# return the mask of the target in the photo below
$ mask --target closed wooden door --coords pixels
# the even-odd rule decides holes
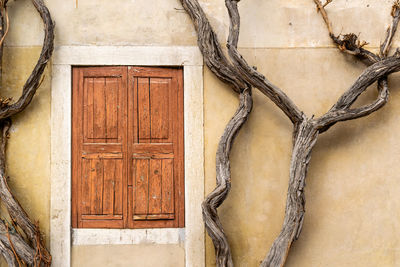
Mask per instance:
[[[128,73],[129,78],[128,101],[129,105],[128,112],[128,134],[128,150],[130,165],[128,180],[128,204],[129,226],[134,228],[139,227],[176,227],[183,224],[183,205],[184,201],[183,186],[183,91],[178,89],[182,87],[182,71],[175,69],[130,67]]]
[[[82,67],[73,69],[73,140],[72,159],[73,163],[72,176],[72,226],[82,228],[141,228],[164,227],[180,227],[184,226],[183,112],[182,70],[166,68],[118,67]]]

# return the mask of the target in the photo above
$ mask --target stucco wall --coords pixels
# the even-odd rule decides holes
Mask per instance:
[[[287,266],[400,266],[399,243],[400,229],[398,220],[400,207],[397,197],[400,192],[399,140],[400,82],[395,74],[390,77],[391,96],[386,108],[366,118],[339,124],[320,137],[312,156],[306,190],[307,203],[304,227],[301,237],[293,246]],[[239,47],[249,63],[254,65],[274,83],[281,87],[307,115],[324,113],[363,70],[364,66],[342,54],[332,46],[320,17],[316,12],[312,0],[269,1],[248,0],[240,2],[242,25]],[[280,229],[284,213],[291,145],[291,123],[265,96],[254,91],[254,111],[238,137],[232,153],[232,192],[219,211],[230,241],[237,266],[255,266],[262,260]],[[113,0],[78,0],[77,5],[75,0],[46,0],[56,24],[56,45],[196,45],[196,36],[190,20],[182,9],[178,0]],[[29,109],[14,119],[9,148],[9,162],[10,184],[26,209],[35,220],[39,220],[45,235],[49,234],[49,219],[50,97],[50,70]],[[43,35],[42,25],[29,0],[10,1],[11,30],[5,48],[3,91],[5,95],[18,96],[20,89],[39,53]],[[336,0],[328,8],[336,31],[361,33],[361,37],[370,43],[369,47],[377,48],[390,19],[391,0]],[[206,68],[204,72],[205,106],[205,155],[206,193],[211,191],[215,183],[215,149],[224,126],[236,109],[237,97]],[[143,256],[160,253],[168,266],[179,266],[184,261],[182,248],[173,245],[161,247],[146,245],[119,250],[115,247],[73,247],[72,262],[77,266],[91,266],[92,260],[87,254],[109,257],[106,251],[132,262],[139,262]],[[222,42],[226,36],[228,21],[223,1],[200,0]],[[212,244],[207,236],[206,266],[213,266],[214,257]],[[371,99],[376,89],[372,88],[363,100]],[[108,267],[118,263],[107,262]]]
[[[71,263],[72,267],[91,266],[107,266],[130,267],[152,267],[156,266],[175,267],[185,267],[184,254],[184,248],[178,245],[115,245],[111,246],[97,245],[95,246],[74,246],[72,250],[72,259]]]

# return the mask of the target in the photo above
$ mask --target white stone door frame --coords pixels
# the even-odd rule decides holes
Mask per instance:
[[[71,244],[81,245],[100,244],[137,244],[143,242],[162,244],[171,244],[184,242],[185,248],[185,261],[187,267],[205,267],[204,229],[201,212],[201,205],[204,195],[204,152],[203,119],[203,60],[200,52],[197,47],[188,46],[182,47],[171,46],[167,47],[147,46],[60,46],[55,49],[52,68],[51,111],[51,195],[50,228],[50,245],[53,261],[53,266],[62,267],[69,267],[71,263]],[[185,228],[181,229],[176,228],[147,230],[139,229],[112,230],[104,229],[79,229],[75,230],[71,228],[71,142],[72,66],[86,66],[123,65],[148,66],[183,66],[184,78],[184,90],[185,184]]]

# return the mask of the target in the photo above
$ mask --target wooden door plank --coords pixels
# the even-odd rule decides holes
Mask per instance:
[[[107,125],[106,119],[105,88],[105,78],[94,78],[93,94],[94,116],[93,135],[95,139],[96,137],[98,143],[104,143],[106,135],[105,136],[106,123]]]
[[[119,113],[118,100],[119,96],[118,83],[118,78],[106,78],[105,103],[106,101],[106,133],[107,143],[115,142],[118,140],[111,140],[118,138],[118,118]]]
[[[153,220],[171,220],[175,219],[175,218],[174,214],[150,214],[146,215],[135,215],[133,216],[134,220],[140,221]]]
[[[103,168],[102,159],[92,159],[91,162],[91,206],[91,212],[90,214],[94,215],[98,215],[102,214],[102,207],[103,185]]]
[[[176,76],[175,73],[176,71],[181,72],[182,72],[182,68],[176,69],[176,68],[156,67],[152,67],[144,66],[146,67],[134,66],[136,67],[131,67],[131,71],[130,74],[136,77],[151,77],[170,78]]]
[[[128,119],[128,135],[127,137],[129,141],[128,142],[128,149],[130,152],[130,146],[135,143],[139,143],[138,138],[138,120],[139,122],[138,115],[138,78],[131,76],[133,75],[128,75],[128,109],[127,107],[128,113],[127,115]],[[131,66],[128,70],[132,70]]]
[[[84,153],[82,156],[82,158],[89,159],[122,159],[122,153],[107,153],[108,151],[105,153],[89,153],[91,154]]]
[[[149,198],[148,202],[149,208],[148,213],[151,214],[157,214],[161,213],[161,204],[162,198],[161,194],[162,188],[162,181],[161,177],[162,171],[161,160],[159,159],[152,159],[149,161],[150,163],[149,178]]]
[[[81,214],[90,214],[91,212],[91,183],[92,179],[91,172],[91,160],[82,160],[82,168],[81,187],[82,189],[81,194],[82,200],[77,204],[80,204]]]
[[[90,137],[90,139],[94,138],[93,130],[94,126],[94,101],[93,103],[94,97],[94,79],[92,78],[85,78],[85,93],[86,99],[84,99],[85,104],[86,102],[87,110],[87,114],[86,116],[87,120],[85,123],[84,127],[86,127],[86,134],[85,139]]]
[[[146,143],[142,144],[138,143],[140,144],[133,144],[132,147],[131,151],[135,153],[142,154],[152,154],[150,153],[157,154],[166,154],[173,153],[173,143],[158,143],[148,144]]]
[[[102,214],[105,215],[112,215],[114,211],[114,196],[115,188],[114,190],[115,184],[116,162],[118,160],[110,159],[103,159],[104,169],[104,194],[102,199],[103,203],[103,207]]]
[[[83,157],[86,157],[92,154],[100,153],[121,153],[123,152],[123,148],[122,144],[105,144],[100,143],[100,144],[95,143],[91,143],[89,144],[83,144],[82,153]],[[98,139],[93,139],[96,140]]]
[[[173,123],[169,120],[169,103],[170,99],[169,88],[170,79],[162,78],[150,78],[150,99],[151,121],[151,135],[152,143],[156,141],[152,141],[156,138],[158,143],[163,139],[168,139],[169,135],[169,125]]]
[[[129,171],[128,180],[127,185],[130,186],[134,186],[135,181],[137,172],[137,165],[138,163],[136,158],[134,156],[132,159],[132,164],[130,164],[129,169],[128,167]]]
[[[135,187],[134,189],[135,193],[134,202],[134,214],[147,214],[148,212],[148,186],[149,160],[147,159],[136,159]]]
[[[115,199],[114,214],[121,214],[123,217],[122,221],[124,229],[128,227],[128,184],[127,186],[128,178],[128,166],[130,162],[130,159],[128,155],[128,144],[129,142],[128,135],[128,68],[129,67],[125,66],[124,67],[120,67],[121,77],[118,81],[119,94],[118,103],[118,142],[122,144],[123,152],[123,160],[119,161],[115,184],[116,184]]]
[[[162,161],[162,213],[174,213],[174,184],[173,163],[173,159],[165,159],[163,160]]]
[[[151,128],[150,115],[150,110],[149,87],[149,78],[138,78],[138,100],[137,98],[138,106],[137,112],[138,114],[138,138],[140,143],[145,143],[150,142],[151,135],[151,131],[150,126]]]
[[[72,152],[71,150],[72,170],[71,197],[72,200],[71,211],[71,223],[72,227],[77,228],[79,225],[78,219],[81,213],[81,209],[80,200],[82,199],[81,195],[82,185],[81,187],[82,171],[82,166],[80,166],[82,163],[80,157],[80,153],[83,133],[82,128],[84,128],[82,119],[85,112],[82,113],[82,108],[84,99],[82,90],[76,90],[77,88],[82,87],[84,81],[82,78],[82,72],[76,68],[72,69],[73,80],[72,87],[73,85],[72,96]]]
[[[185,189],[184,166],[184,103],[183,99],[184,95],[183,84],[183,72],[178,70],[173,70],[173,77],[174,77],[171,81],[171,93],[177,95],[176,110],[176,117],[174,129],[176,129],[175,139],[174,154],[176,155],[176,159],[174,161],[174,169],[175,203],[175,212],[177,215],[177,222],[176,227],[185,227],[185,204]]]
[[[82,228],[96,228],[115,229],[120,229],[124,227],[123,222],[123,220],[118,217],[118,219],[99,219],[83,220],[82,218],[81,222]]]
[[[119,78],[123,76],[123,70],[127,68],[124,66],[95,66],[91,67],[78,67],[82,72],[85,77],[102,78],[106,77],[115,78]]]
[[[169,153],[161,154],[155,153],[150,150],[149,152],[135,153],[133,153],[133,158],[138,159],[159,159],[170,158],[174,158],[174,154],[173,153]]]
[[[114,210],[113,214],[118,215],[122,215],[123,213],[123,193],[124,173],[123,169],[124,161],[122,160],[116,160],[115,163],[114,190],[115,188],[114,197]]]
[[[82,215],[82,220],[122,220],[122,215]]]

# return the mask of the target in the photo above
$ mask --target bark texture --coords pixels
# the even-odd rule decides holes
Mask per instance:
[[[252,104],[251,87],[243,78],[235,67],[230,62],[223,52],[221,47],[217,40],[217,37],[200,5],[197,1],[189,0],[180,0],[183,6],[190,16],[198,34],[198,45],[204,57],[204,61],[213,73],[223,81],[230,85],[233,90],[239,94],[239,107],[226,127],[222,136],[220,139],[216,157],[216,187],[206,198],[202,204],[203,218],[207,232],[212,238],[215,249],[216,257],[217,266],[233,266],[232,256],[228,241],[218,216],[217,209],[227,197],[231,187],[231,181],[229,155],[234,139],[247,119],[252,109]],[[228,43],[233,47],[237,47],[238,37],[238,28],[237,31],[231,31],[228,38]]]
[[[37,63],[22,89],[22,94],[16,102],[10,103],[11,99],[0,98],[0,198],[8,213],[7,215],[2,214],[0,221],[0,252],[7,262],[9,266],[50,266],[51,262],[51,255],[45,246],[41,232],[38,224],[33,222],[13,194],[7,183],[8,177],[6,171],[6,147],[9,136],[8,132],[11,125],[11,118],[16,114],[21,112],[28,106],[41,83],[42,75],[47,64],[51,57],[53,51],[54,35],[54,24],[47,8],[42,0],[32,0],[32,2],[43,21],[44,25],[45,35],[42,50]],[[9,28],[7,8],[7,0],[2,0],[0,11],[1,33],[0,46],[0,61],[3,51],[3,42]],[[11,218],[11,222],[7,221],[7,217]]]
[[[198,45],[204,57],[206,64],[217,77],[231,85],[234,90],[240,94],[240,105],[238,110],[227,126],[219,144],[216,163],[217,169],[217,187],[208,195],[203,203],[203,216],[207,231],[213,242],[216,252],[216,266],[233,266],[232,257],[227,237],[217,214],[217,209],[226,198],[231,186],[230,179],[229,154],[234,137],[249,115],[251,108],[251,102],[245,103],[247,88],[255,87],[276,104],[293,123],[293,148],[289,174],[289,182],[284,222],[280,233],[272,245],[261,266],[266,267],[273,267],[284,266],[292,243],[299,238],[304,220],[305,208],[305,198],[304,191],[308,166],[313,148],[317,141],[318,135],[326,131],[339,121],[351,120],[366,116],[382,108],[387,102],[389,94],[388,77],[392,73],[400,71],[400,50],[396,50],[393,55],[389,55],[393,40],[400,18],[400,4],[397,0],[393,6],[391,14],[393,18],[392,23],[389,27],[384,41],[381,45],[379,54],[375,54],[365,48],[366,42],[359,40],[357,35],[353,34],[335,35],[325,8],[332,0],[323,3],[319,0],[313,0],[327,27],[329,35],[340,51],[353,55],[367,66],[363,72],[326,113],[318,118],[308,118],[281,89],[273,84],[253,67],[249,65],[237,49],[240,29],[240,18],[238,8],[238,0],[225,0],[226,5],[230,20],[229,36],[226,45],[229,58],[226,57],[208,20],[197,0],[180,0],[182,5],[193,21],[198,37]],[[351,107],[362,93],[375,82],[377,82],[377,98],[369,104],[356,108]]]
[[[252,99],[250,90],[245,90],[240,95],[240,101],[238,109],[226,127],[219,143],[216,156],[216,160],[217,186],[206,198],[202,205],[203,217],[207,231],[213,241],[216,252],[216,260],[219,266],[233,266],[233,263],[229,244],[223,229],[217,213],[217,209],[223,202],[226,198],[231,188],[231,177],[229,155],[232,148],[233,141],[241,128],[246,121],[252,109]]]
[[[317,140],[318,135],[318,131],[314,121],[312,120],[305,119],[297,126],[294,145],[291,159],[289,179],[289,185],[288,189],[284,223],[280,234],[274,242],[266,259],[262,262],[261,266],[282,266],[284,263],[289,251],[292,242],[298,238],[301,232],[304,219],[305,209],[305,194],[304,196],[305,181],[308,165],[311,158],[311,152]]]

